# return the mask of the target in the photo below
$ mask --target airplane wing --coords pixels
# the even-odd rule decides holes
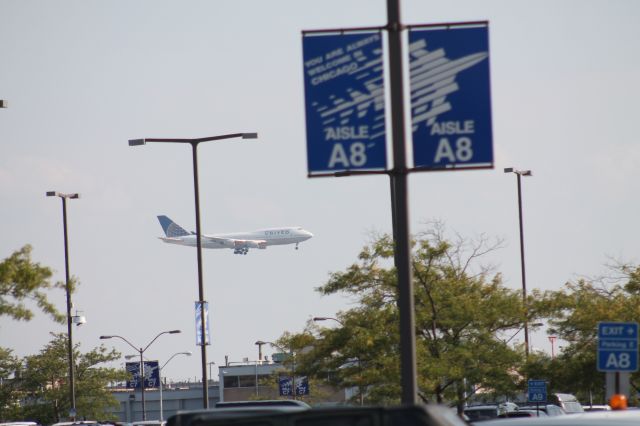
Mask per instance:
[[[254,248],[262,249],[266,249],[267,242],[264,240],[251,240],[239,239],[225,238],[209,236],[203,236],[203,238],[210,242],[216,243],[223,247],[235,249]]]

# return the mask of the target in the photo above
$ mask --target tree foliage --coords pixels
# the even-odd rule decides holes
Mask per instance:
[[[515,391],[518,381],[514,370],[522,363],[522,354],[510,348],[500,337],[502,333],[517,330],[522,326],[525,314],[520,293],[503,287],[500,274],[492,274],[490,268],[477,265],[481,257],[499,247],[499,242],[492,243],[484,237],[467,241],[459,237],[454,241],[445,240],[443,227],[437,224],[429,232],[419,235],[413,243],[412,255],[415,308],[419,396],[426,401],[455,401],[460,407],[469,394],[466,383],[503,395]],[[393,240],[385,234],[361,251],[357,261],[344,271],[332,273],[327,283],[317,290],[324,295],[342,293],[354,297],[355,307],[338,315],[339,327],[332,328],[309,325],[303,334],[317,336],[300,359],[300,368],[317,377],[329,376],[335,386],[357,388],[369,403],[397,403],[400,396],[398,295],[395,269],[392,265],[393,255]]]
[[[0,418],[19,418],[36,420],[41,424],[51,424],[67,417],[71,407],[69,381],[67,335],[62,333],[58,334],[52,333],[53,339],[36,355],[28,356],[21,362],[11,364],[15,368],[12,379],[8,381],[11,390],[0,403],[0,407],[5,407],[5,411],[0,413]],[[80,353],[77,343],[74,348],[74,359],[76,408],[78,418],[99,419],[108,419],[109,408],[118,406],[117,400],[106,390],[107,383],[125,379],[126,375],[123,371],[102,367],[101,364],[117,360],[121,355],[114,350],[108,351],[103,345],[86,353]],[[0,369],[2,365],[2,351],[0,351]],[[8,363],[12,362],[10,357],[4,356]]]
[[[539,293],[533,302],[543,306],[551,328],[548,334],[554,334],[565,343],[557,358],[530,366],[530,374],[543,374],[550,379],[552,389],[556,391],[572,392],[585,402],[592,397],[597,401],[604,402],[605,375],[597,371],[597,329],[599,321],[614,322],[637,322],[640,317],[640,267],[628,264],[618,264],[611,266],[609,276],[592,279],[583,278],[573,282],[567,282],[561,290]],[[631,378],[635,384],[640,380],[640,375],[636,372]]]
[[[31,260],[31,245],[26,245],[0,263],[0,317],[7,316],[17,320],[29,320],[33,317],[33,313],[24,302],[28,300],[35,302],[40,309],[51,316],[58,322],[63,322],[65,318],[48,300],[44,291],[53,287],[61,287],[63,284],[51,284],[50,279],[52,275],[51,269]]]

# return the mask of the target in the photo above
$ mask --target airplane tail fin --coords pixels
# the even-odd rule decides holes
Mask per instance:
[[[170,218],[164,215],[157,216],[167,238],[171,238],[185,236],[190,234],[170,219]]]

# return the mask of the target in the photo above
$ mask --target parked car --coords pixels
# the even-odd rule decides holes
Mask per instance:
[[[131,426],[164,426],[166,423],[166,421],[154,420],[144,420],[140,421],[136,421],[132,422]]]
[[[10,422],[0,423],[0,426],[38,426],[38,423],[30,421],[17,421],[15,422]]]
[[[548,417],[545,411],[541,410],[531,409],[518,409],[520,410],[506,412],[499,415],[498,418],[508,418],[529,417]]]
[[[543,404],[545,405],[531,406],[521,406],[520,409],[531,410],[539,409],[549,416],[567,415],[564,409],[556,405],[550,404]]]
[[[220,401],[215,404],[215,409],[228,408],[251,407],[276,407],[287,406],[298,407],[303,409],[307,409],[311,408],[308,404],[302,401],[298,400],[286,399],[288,400],[260,400],[238,401]]]
[[[598,411],[611,411],[611,407],[607,404],[601,405],[591,404],[593,405],[584,405],[583,408],[584,410],[589,412]]]
[[[468,406],[463,410],[464,414],[468,417],[471,422],[485,421],[488,420],[498,418],[500,414],[518,410],[517,404],[507,402],[493,405],[482,405]]]
[[[309,426],[352,425],[407,426],[469,426],[461,419],[448,406],[433,404],[415,405],[392,407],[370,406],[330,407],[302,409],[292,406],[273,406],[262,407],[250,406],[241,408],[235,407],[224,409],[181,411],[168,419],[167,426]],[[272,411],[263,411],[268,408]]]
[[[499,419],[491,421],[483,422],[481,426],[580,426],[635,426],[640,425],[640,410],[619,410],[617,411],[602,411],[589,413],[585,412],[562,416],[534,418],[517,418]]]
[[[556,405],[564,409],[567,414],[585,412],[582,406],[575,396],[571,394],[561,393],[553,393],[555,394],[550,394],[548,398],[551,403]]]

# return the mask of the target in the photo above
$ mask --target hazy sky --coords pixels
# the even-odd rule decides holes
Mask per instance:
[[[292,246],[272,247],[239,257],[228,250],[204,251],[205,298],[211,303],[213,344],[209,349],[209,361],[257,359],[256,340],[276,340],[285,330],[299,331],[312,316],[331,316],[351,306],[348,298],[319,296],[313,289],[352,263],[372,232],[391,232],[388,177],[382,176],[307,179],[301,29],[385,25],[387,8],[383,0],[90,1],[0,0],[0,95],[10,106],[0,111],[0,253],[2,260],[27,243],[33,245],[33,259],[55,269],[55,280],[65,280],[61,201],[45,197],[45,191],[80,192],[83,198],[68,202],[71,273],[81,281],[73,307],[84,314],[89,322],[73,332],[83,351],[99,345],[101,334],[118,334],[143,347],[161,330],[182,329],[183,334],[162,336],[147,352],[148,357],[162,362],[176,352],[191,350],[195,356],[174,358],[164,375],[174,380],[200,377],[200,355],[195,343],[193,303],[198,297],[195,249],[163,244],[156,216],[164,213],[190,231],[195,227],[191,154],[189,147],[169,144],[128,147],[127,139],[147,137],[199,137],[240,132],[259,132],[259,140],[204,143],[199,150],[202,224],[205,233],[228,232],[284,225],[301,225],[316,235],[296,251]],[[408,24],[489,20],[495,170],[413,174],[409,179],[411,231],[423,231],[425,222],[436,219],[468,238],[482,233],[504,239],[505,247],[491,256],[509,288],[521,288],[516,177],[502,173],[505,166],[533,170],[535,176],[522,180],[528,288],[556,289],[577,276],[602,274],[609,257],[639,262],[638,240],[640,147],[637,142],[640,89],[640,1],[448,1],[404,0],[403,21]],[[41,314],[28,324],[0,319],[0,344],[21,356],[38,352],[50,339],[49,332],[67,331]],[[551,351],[542,331],[531,338],[535,346]],[[124,354],[132,353],[123,341],[106,341]],[[64,292],[57,290],[50,296],[64,311]]]

